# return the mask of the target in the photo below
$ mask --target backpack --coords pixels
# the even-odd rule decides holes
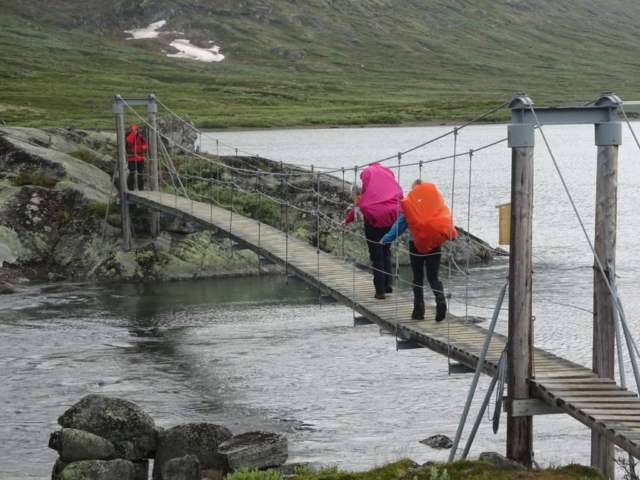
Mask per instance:
[[[422,183],[410,191],[406,198],[401,201],[401,206],[411,233],[415,247],[420,253],[427,254],[432,250],[457,236],[457,231],[453,225],[450,211],[444,202],[444,198],[433,183]]]

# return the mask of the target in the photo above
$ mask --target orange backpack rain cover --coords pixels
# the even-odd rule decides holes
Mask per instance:
[[[451,212],[444,202],[444,198],[433,183],[422,183],[411,190],[407,196],[401,201],[402,209],[414,241],[416,249],[421,253],[427,254],[434,248],[457,236],[457,232],[452,223]]]

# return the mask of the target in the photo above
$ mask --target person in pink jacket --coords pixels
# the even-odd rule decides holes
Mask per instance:
[[[360,176],[362,183],[362,193],[357,204],[341,224],[343,227],[355,220],[357,208],[361,211],[364,221],[365,235],[372,264],[374,278],[375,298],[384,299],[386,293],[393,293],[392,283],[393,279],[391,268],[391,244],[382,245],[379,243],[382,238],[390,229],[398,217],[400,201],[403,197],[402,189],[397,182],[393,173],[389,168],[378,163],[374,163],[363,170]]]

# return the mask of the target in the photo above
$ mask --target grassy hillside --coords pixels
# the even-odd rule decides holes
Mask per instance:
[[[640,73],[637,52],[640,41],[640,3],[629,0],[563,0],[321,0],[173,0],[113,0],[82,2],[78,0],[0,2],[0,119],[13,125],[62,125],[81,122],[86,127],[112,124],[108,102],[113,93],[139,97],[151,92],[180,113],[188,112],[200,127],[389,123],[443,119],[465,120],[509,99],[517,91],[526,91],[538,104],[590,100],[609,88],[626,100],[638,98],[634,81]],[[165,57],[169,42],[183,36],[204,47],[212,41],[221,46],[225,61],[213,64]],[[152,40],[126,41],[122,31],[167,18],[164,30],[171,33]],[[492,118],[505,118],[506,112]]]

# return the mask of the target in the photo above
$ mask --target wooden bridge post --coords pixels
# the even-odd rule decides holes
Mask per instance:
[[[150,94],[148,98],[150,102],[147,106],[149,132],[148,137],[150,173],[150,191],[159,191],[158,166],[158,154],[157,110],[157,105],[154,95]],[[160,233],[160,213],[151,212],[151,233],[154,238]]]
[[[511,103],[513,124],[509,126],[508,144],[512,149],[511,210],[509,291],[509,308],[507,358],[507,457],[527,467],[531,467],[533,446],[533,421],[531,416],[513,417],[513,400],[526,400],[530,398],[528,381],[532,375],[533,337],[532,316],[532,233],[534,156],[535,134],[534,125],[518,123],[518,119],[525,109],[529,109],[532,104],[531,100],[524,95],[518,95]]]
[[[593,337],[593,370],[600,377],[615,379],[615,330],[613,304],[610,291],[600,269],[602,266],[606,275],[610,275],[606,265],[609,260],[615,267],[616,245],[618,147],[621,143],[621,124],[617,122],[595,124],[597,152],[596,204],[595,221],[595,236],[594,251],[601,264],[594,260],[594,314]],[[591,465],[600,468],[607,479],[615,479],[615,456],[614,445],[594,430],[591,439]],[[604,94],[595,105],[601,105],[608,100]]]
[[[131,251],[131,232],[129,210],[127,202],[127,161],[125,143],[124,110],[124,103],[119,94],[114,97],[113,112],[115,114],[118,155],[119,187],[120,193],[121,213],[121,217],[123,237],[123,251]]]

